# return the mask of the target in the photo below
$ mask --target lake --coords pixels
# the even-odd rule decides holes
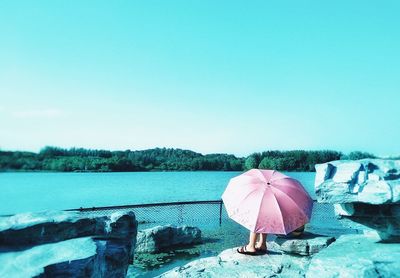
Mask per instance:
[[[118,173],[61,173],[27,172],[0,173],[0,215],[12,214],[21,212],[38,211],[53,209],[59,210],[73,208],[168,202],[181,201],[212,200],[219,200],[230,179],[242,173],[240,172],[213,172],[140,172]],[[228,218],[224,210],[222,224],[218,223],[219,205],[208,206],[188,206],[184,207],[185,224],[197,226],[202,230],[203,243],[192,247],[187,247],[155,255],[135,255],[135,263],[130,266],[127,277],[142,278],[153,277],[177,266],[183,265],[194,259],[216,255],[223,250],[242,245],[248,239],[248,230]],[[329,235],[345,233],[354,231],[340,225],[334,215],[332,205],[315,204],[311,221],[307,226],[308,231]],[[139,221],[149,215],[152,221],[140,223],[139,230],[154,226],[171,219],[176,219],[181,212],[179,207],[169,209],[159,208],[145,208],[136,212]],[[299,180],[315,200],[314,185],[315,173],[303,172],[291,172],[286,174]],[[161,222],[154,220],[162,218]]]
[[[180,201],[213,200],[220,199],[225,188],[231,178],[242,173],[240,172],[222,172],[202,171],[200,172],[157,172],[79,173],[18,172],[12,172],[0,173],[0,215],[4,215],[31,211],[58,210],[83,207],[106,206],[136,204]],[[286,174],[298,179],[304,186],[311,196],[315,198],[313,187],[315,173],[303,172],[292,172]]]

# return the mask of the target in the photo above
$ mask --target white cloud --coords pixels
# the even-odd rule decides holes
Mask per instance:
[[[63,114],[61,110],[55,109],[44,109],[38,110],[40,109],[37,109],[33,110],[25,110],[15,111],[11,113],[12,116],[16,118],[24,119],[29,118],[55,118],[59,117]]]

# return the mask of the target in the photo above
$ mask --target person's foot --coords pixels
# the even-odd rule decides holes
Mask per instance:
[[[267,253],[267,248],[266,244],[259,244],[261,245],[256,245],[255,250],[260,253],[265,254]]]
[[[266,254],[268,252],[267,249],[268,248],[256,248],[256,252],[260,253],[261,254]]]
[[[243,246],[237,249],[237,252],[241,254],[254,256],[259,255],[261,254],[254,248],[249,247],[251,248],[249,248],[246,244],[245,246]]]

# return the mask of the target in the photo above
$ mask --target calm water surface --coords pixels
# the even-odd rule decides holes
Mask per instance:
[[[31,211],[39,211],[51,209],[64,209],[84,207],[121,205],[178,201],[211,200],[220,198],[230,178],[241,174],[241,172],[140,172],[118,173],[47,173],[38,172],[34,173],[0,173],[0,215]],[[287,174],[299,180],[314,198],[313,185],[315,173],[293,172]]]
[[[242,173],[240,172],[133,172],[129,173],[0,173],[0,215],[31,211],[37,211],[53,209],[58,210],[72,208],[165,202],[220,199],[223,192],[231,178]],[[205,223],[196,223],[202,230],[203,243],[192,247],[188,247],[155,255],[143,256],[136,255],[134,264],[130,266],[127,277],[138,278],[144,278],[153,277],[177,266],[185,264],[194,259],[216,255],[223,250],[241,245],[248,239],[248,230],[225,217],[220,227],[218,220]],[[327,211],[315,208],[313,213],[313,217],[307,228],[312,232],[319,226],[330,232],[340,232],[342,228],[336,225],[337,220],[332,220],[333,211]],[[286,174],[299,180],[314,199],[315,197],[313,186],[315,173],[294,172]],[[186,216],[187,219],[199,220],[199,211],[194,211],[197,217]],[[154,224],[151,222],[140,225],[138,229]],[[206,215],[211,212],[211,207],[206,207],[204,211]],[[185,213],[190,214],[190,207],[187,207]],[[173,211],[168,210],[168,214],[174,215]]]

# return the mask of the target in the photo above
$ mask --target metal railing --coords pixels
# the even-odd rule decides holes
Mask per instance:
[[[222,200],[207,200],[205,201],[192,201],[178,202],[158,203],[127,205],[69,209],[66,211],[78,211],[83,213],[104,215],[108,215],[115,212],[130,211],[134,211],[139,224],[143,228],[159,225],[192,225],[204,228],[215,228],[227,222],[232,222],[229,218],[223,204]],[[325,204],[314,202],[312,217],[308,226],[310,231],[319,232],[323,231],[326,233],[339,233],[351,230],[355,231],[359,228],[356,224],[350,221],[342,220],[340,222],[334,212],[334,208],[332,204]]]
[[[133,211],[140,225],[163,225],[167,224],[180,225],[195,225],[208,226],[217,224],[221,225],[224,217],[223,212],[223,205],[222,200],[207,200],[205,201],[194,201],[174,202],[160,203],[140,204],[115,206],[95,207],[87,208],[69,209],[65,211],[78,211],[83,213],[104,215],[108,215],[115,212],[128,211]]]

